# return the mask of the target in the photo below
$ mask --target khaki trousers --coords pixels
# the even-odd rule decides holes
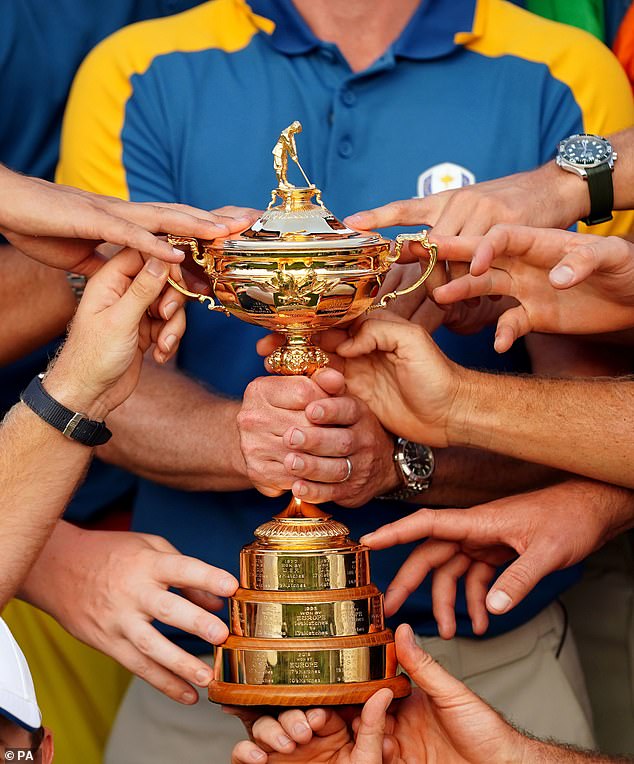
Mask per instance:
[[[570,633],[564,635],[564,620],[561,607],[555,603],[528,623],[509,633],[492,639],[479,641],[460,638],[446,642],[438,638],[420,638],[420,643],[452,672],[518,725],[534,734],[585,747],[594,746],[588,701],[573,639]],[[110,738],[105,759],[106,764],[219,764],[230,761],[232,746],[244,736],[244,730],[237,720],[222,713],[218,707],[207,702],[205,692],[201,690],[201,702],[195,707],[184,707],[171,701],[140,680],[134,679],[122,704]]]
[[[634,561],[633,536],[630,532],[617,538],[587,560],[583,580],[563,597],[576,638],[592,707],[597,740],[600,749],[603,753],[634,755]]]

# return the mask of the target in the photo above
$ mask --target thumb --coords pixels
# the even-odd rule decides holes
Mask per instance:
[[[426,334],[422,329],[407,322],[396,321],[377,317],[365,321],[357,334],[337,347],[337,354],[347,358],[353,358],[372,353],[376,350],[415,358],[420,357]]]
[[[464,684],[450,674],[435,661],[431,656],[416,644],[411,626],[402,623],[396,630],[395,637],[397,655],[399,662],[405,671],[416,684],[421,689],[436,703],[443,704],[448,701],[476,699],[476,697]]]
[[[166,282],[170,265],[153,257],[148,260],[132,282],[125,293],[120,299],[116,309],[122,321],[132,324],[138,324],[149,306],[158,298]]]
[[[550,270],[549,279],[552,286],[558,289],[564,289],[569,288],[585,280],[596,271],[601,270],[607,257],[604,257],[605,250],[602,242],[587,244],[577,245]]]
[[[500,575],[488,593],[486,600],[486,605],[489,612],[498,615],[508,612],[526,597],[539,582],[545,576],[554,570],[555,566],[548,564],[548,556],[544,550],[530,547]]]
[[[393,698],[393,692],[386,687],[378,691],[367,701],[362,710],[359,725],[357,730],[352,760],[365,764],[382,764],[383,758],[383,744],[386,722],[386,712]]]
[[[494,343],[495,350],[499,353],[503,353],[509,350],[517,339],[529,333],[532,329],[531,322],[524,306],[520,305],[504,312],[498,320]]]
[[[326,367],[318,370],[312,375],[311,379],[322,388],[323,391],[329,395],[336,396],[340,396],[344,394],[346,389],[346,384],[344,375],[335,369]]]

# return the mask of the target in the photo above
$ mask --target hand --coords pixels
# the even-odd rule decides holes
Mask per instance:
[[[619,238],[585,235],[564,231],[513,226],[496,226],[483,238],[461,237],[438,241],[444,257],[471,260],[471,273],[435,290],[434,297],[438,302],[444,304],[484,295],[506,295],[514,298],[521,304],[506,311],[498,320],[495,347],[500,353],[508,350],[516,339],[532,331],[556,333],[598,333],[616,331],[634,326],[634,244]]]
[[[151,319],[147,309],[159,300],[167,279],[170,265],[153,258],[145,262],[139,251],[128,249],[118,254],[89,281],[62,351],[47,375],[44,384],[49,393],[63,404],[92,418],[103,418],[130,396],[137,384],[145,351],[155,342],[154,358],[160,362],[165,361],[175,352],[185,328],[185,314],[180,301],[175,301],[169,320]]]
[[[290,488],[296,496],[314,503],[333,501],[345,507],[360,506],[375,496],[396,487],[399,481],[392,460],[392,440],[361,400],[345,394],[345,383],[341,375],[335,373],[322,378],[314,375],[313,379],[299,377],[283,379],[271,377],[257,379],[248,386],[238,420],[242,450],[249,478],[264,495],[278,495]],[[346,456],[353,469],[348,478],[348,464]]]
[[[468,509],[420,510],[363,537],[360,541],[375,550],[421,539],[427,539],[410,554],[386,592],[385,607],[387,615],[394,614],[433,569],[434,575],[432,589],[433,609],[442,638],[451,638],[455,633],[454,606],[458,579],[464,575],[468,609],[475,634],[483,634],[488,626],[487,610],[494,614],[506,613],[518,604],[546,575],[578,563],[619,533],[634,525],[634,496],[629,490],[581,479],[574,479],[539,490],[505,498]],[[499,577],[486,594],[498,566],[510,560],[515,560]]]
[[[447,447],[449,440],[449,425],[456,415],[453,410],[465,371],[445,357],[428,334],[422,329],[396,317],[383,315],[365,321],[355,336],[339,345],[336,352],[344,361],[343,370],[348,391],[365,402],[386,430],[409,440],[439,447]],[[321,385],[327,375],[337,374],[328,368],[314,376]]]
[[[197,703],[198,696],[189,683],[205,688],[212,677],[212,671],[204,662],[172,643],[153,626],[154,619],[195,635],[214,645],[221,644],[228,635],[228,629],[220,619],[208,612],[222,607],[220,598],[232,595],[238,587],[238,581],[227,572],[180,553],[163,538],[147,534],[73,529],[73,543],[59,576],[46,596],[45,608],[74,636],[111,657],[172,699],[185,704]],[[173,587],[179,588],[179,594],[168,590]]]
[[[19,175],[0,165],[0,230],[11,243],[25,254],[47,265],[91,276],[105,261],[95,250],[98,244],[105,242],[138,249],[148,255],[170,262],[181,262],[183,254],[152,234],[160,232],[211,239],[241,230],[251,224],[257,216],[253,210],[228,210],[225,215],[211,213],[183,205],[137,204]]]
[[[279,719],[264,717],[252,725],[253,742],[243,741],[234,748],[232,764],[247,764],[251,762],[274,764],[310,762],[322,762],[332,764],[394,764],[447,762],[469,764],[484,764],[535,760],[550,746],[525,738],[463,684],[449,674],[416,644],[410,626],[400,625],[395,636],[399,662],[417,686],[410,697],[395,703],[387,717],[386,713],[391,691],[383,689],[372,696],[353,723],[354,738],[341,715],[330,709],[312,709],[306,712],[295,710],[283,712]]]
[[[384,206],[347,217],[344,222],[351,227],[368,230],[393,226],[432,226],[434,235],[447,236],[467,235],[472,236],[484,235],[496,223],[524,224],[539,227],[567,228],[589,213],[589,199],[587,188],[572,174],[563,172],[552,161],[539,169],[436,194],[424,198],[393,202]],[[423,251],[418,244],[403,246],[404,253],[411,252],[411,260]]]

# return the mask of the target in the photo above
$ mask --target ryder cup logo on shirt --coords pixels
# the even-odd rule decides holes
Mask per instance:
[[[417,183],[417,197],[421,198],[426,197],[439,192],[451,189],[456,189],[476,183],[475,175],[472,172],[461,166],[450,162],[445,162],[436,165],[428,169],[419,175]]]

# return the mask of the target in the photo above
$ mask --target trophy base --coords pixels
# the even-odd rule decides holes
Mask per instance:
[[[411,683],[406,675],[400,674],[394,677],[362,682],[331,684],[289,685],[266,686],[237,684],[214,680],[209,684],[208,697],[211,702],[225,705],[248,706],[286,706],[290,707],[333,706],[364,703],[379,689],[386,687],[392,690],[395,699],[409,696],[411,692]]]

